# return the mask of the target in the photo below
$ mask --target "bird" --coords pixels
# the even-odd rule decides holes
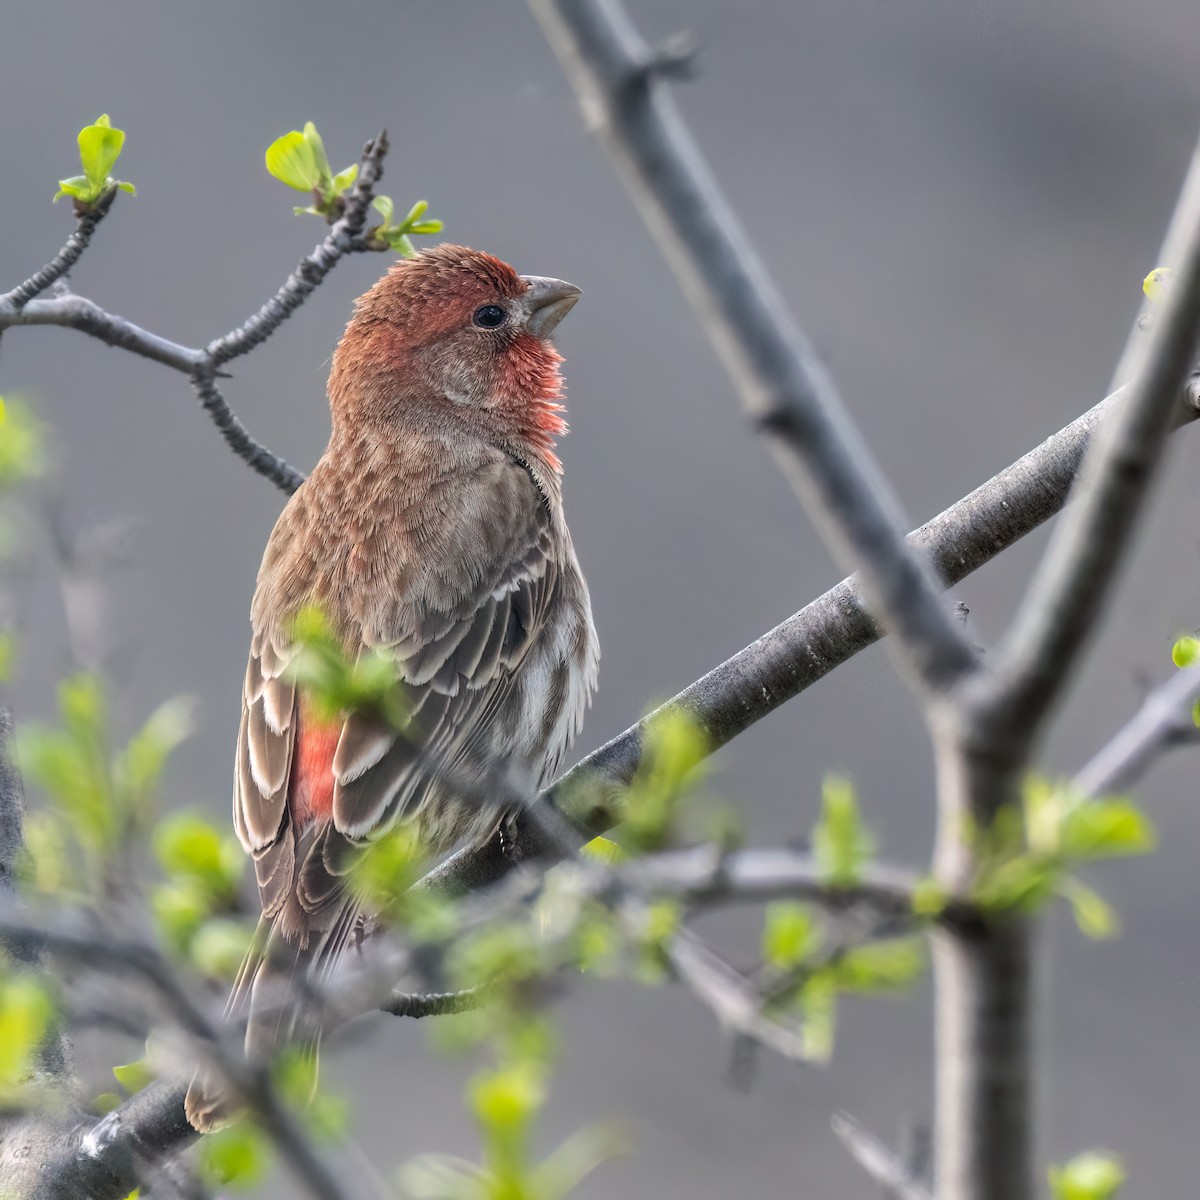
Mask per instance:
[[[559,279],[524,274],[485,252],[445,243],[399,260],[359,299],[332,356],[327,392],[332,416],[329,442],[316,465],[285,506],[267,541],[251,606],[251,640],[235,759],[233,813],[236,834],[253,863],[261,909],[259,928],[230,996],[227,1013],[245,1017],[247,1057],[264,1060],[295,1036],[295,1022],[280,1012],[279,988],[333,970],[369,917],[345,876],[357,852],[401,822],[412,822],[430,856],[495,835],[511,810],[462,796],[461,777],[483,780],[501,762],[536,787],[549,782],[579,730],[596,685],[599,651],[588,590],[565,519],[558,438],[565,433],[561,357],[550,338],[582,292]],[[376,713],[352,710],[329,720],[294,677],[296,614],[315,604],[350,661],[364,654],[385,654],[405,695],[406,725],[399,731]],[[238,1109],[222,1082],[201,1070],[186,1093],[186,1118],[201,1133],[228,1123]]]

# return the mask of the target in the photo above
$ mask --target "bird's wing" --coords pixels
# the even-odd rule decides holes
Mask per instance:
[[[264,914],[272,918],[288,907],[283,924],[306,934],[342,922],[333,910],[343,893],[346,840],[359,841],[398,819],[412,817],[455,796],[437,777],[439,768],[453,772],[467,763],[486,766],[497,716],[511,692],[519,666],[544,627],[559,584],[560,566],[551,507],[526,468],[508,459],[484,468],[471,483],[478,489],[473,502],[452,507],[427,554],[388,590],[387,601],[357,615],[365,648],[392,656],[405,696],[408,723],[398,732],[373,713],[350,713],[331,744],[333,783],[329,821],[322,836],[301,838],[297,822],[308,799],[297,793],[317,782],[303,778],[304,765],[324,758],[312,741],[330,734],[305,720],[304,705],[287,673],[291,650],[260,634],[254,640],[245,684],[235,786],[235,827],[254,862]],[[533,744],[504,749],[534,754]]]

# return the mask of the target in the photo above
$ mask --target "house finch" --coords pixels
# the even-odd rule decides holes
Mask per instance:
[[[579,727],[596,680],[598,649],[588,594],[562,511],[561,466],[553,447],[564,430],[560,357],[547,339],[581,294],[562,280],[518,275],[508,264],[476,250],[444,245],[397,263],[360,299],[333,357],[328,392],[332,416],[331,439],[315,468],[284,509],[268,541],[252,605],[252,637],[237,748],[233,808],[237,834],[254,863],[262,909],[261,928],[229,1000],[232,1014],[247,1013],[246,1052],[261,1058],[293,1034],[293,1024],[279,1010],[279,985],[333,968],[365,915],[345,876],[355,848],[402,821],[415,821],[431,854],[493,833],[504,813],[460,797],[437,769],[480,778],[497,762],[513,764],[538,786],[550,778]],[[351,712],[324,722],[289,672],[293,618],[310,603],[322,608],[350,658],[371,649],[391,657],[410,713],[399,731],[371,713]],[[187,1119],[202,1132],[228,1118],[232,1107],[218,1083],[199,1074],[186,1096]]]

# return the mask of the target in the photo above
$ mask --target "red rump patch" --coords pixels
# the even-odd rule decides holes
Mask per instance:
[[[320,722],[313,714],[310,705],[302,699],[297,712],[297,725],[288,795],[289,811],[298,832],[312,820],[325,821],[331,818],[334,789],[333,761],[341,731],[341,721]]]

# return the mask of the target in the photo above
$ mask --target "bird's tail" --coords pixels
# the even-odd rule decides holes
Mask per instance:
[[[302,990],[314,955],[297,941],[284,938],[267,918],[263,918],[240,968],[226,1007],[225,1023],[236,1027],[243,1019],[246,1023],[245,1052],[248,1063],[265,1064],[284,1046],[313,1057],[313,1082],[320,1036],[317,1028],[301,1028],[304,1000]],[[196,1071],[185,1097],[185,1114],[192,1127],[204,1134],[220,1128],[236,1119],[242,1106],[223,1077],[207,1066]]]

